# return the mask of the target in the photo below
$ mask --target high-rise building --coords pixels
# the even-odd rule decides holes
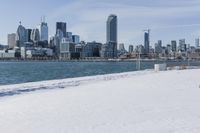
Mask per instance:
[[[57,35],[58,30],[62,31],[63,35],[63,37],[68,37],[66,36],[67,28],[67,24],[64,22],[57,22],[56,25],[56,33]]]
[[[106,24],[106,34],[107,32],[106,36],[107,42],[106,44],[102,46],[101,56],[104,58],[116,58],[117,56],[117,16],[112,14],[110,16],[109,14]]]
[[[176,52],[177,50],[177,44],[176,40],[172,40],[171,42],[172,52]]]
[[[73,35],[72,38],[73,42],[76,44],[80,43],[80,36],[78,35]]]
[[[24,43],[28,41],[28,34],[26,29],[24,29],[26,28],[22,26],[20,21],[20,25],[18,27],[16,35],[16,44],[18,47],[22,47],[24,44]]]
[[[117,16],[112,14],[112,15],[109,16],[107,20],[107,28],[106,26],[107,32],[107,43],[112,42],[118,43],[117,42]]]
[[[158,40],[157,44],[156,42],[155,45],[155,52],[156,54],[160,54],[162,51],[162,40]]]
[[[9,48],[14,48],[16,44],[16,34],[14,33],[10,34],[8,34],[8,44]]]
[[[144,32],[144,48],[145,54],[149,54],[149,50],[150,42],[149,37],[150,39],[149,34],[150,36],[150,30],[148,30]]]
[[[171,45],[169,44],[168,43],[166,48],[167,54],[171,53],[172,49]]]
[[[35,28],[37,29],[33,29],[31,33],[31,40],[34,42],[39,42],[40,40],[40,34],[39,29]]]
[[[180,39],[179,42],[179,51],[184,52],[187,50],[187,46],[185,40],[186,39]]]
[[[197,37],[195,40],[195,46],[198,47],[199,47],[200,41],[199,37],[198,39]]]
[[[43,23],[42,21],[38,28],[39,29],[40,37],[40,41],[48,41],[48,27],[47,23],[43,21]]]
[[[73,42],[72,33],[73,32],[66,32],[66,39],[67,37],[69,41],[72,42]]]
[[[134,48],[133,45],[129,45],[129,53],[132,53]]]
[[[31,39],[31,35],[32,29],[27,29],[28,38],[28,42],[29,42],[33,41]]]
[[[120,43],[119,46],[119,50],[121,51],[125,50],[124,43]]]

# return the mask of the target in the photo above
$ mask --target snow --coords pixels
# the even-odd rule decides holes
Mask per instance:
[[[189,70],[175,70],[171,71],[155,72],[151,70],[147,71],[132,72],[88,77],[39,82],[4,86],[0,86],[0,132],[4,133],[91,133],[200,133],[200,81],[199,79],[200,69],[191,69]],[[7,95],[2,94],[7,93]]]

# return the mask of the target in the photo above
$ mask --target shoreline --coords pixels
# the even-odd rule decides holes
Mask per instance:
[[[138,71],[134,71],[117,73],[97,75],[90,76],[76,77],[72,78],[56,79],[39,81],[31,82],[20,83],[16,84],[12,84],[0,85],[0,99],[1,97],[17,95],[26,93],[33,92],[41,90],[51,90],[55,88],[60,89],[68,88],[73,87],[80,86],[86,84],[91,84],[91,82],[95,82],[95,83],[108,81],[124,79],[125,78],[129,78],[137,76],[144,76],[150,74],[161,73],[165,72],[176,71],[200,69],[200,67],[193,66],[187,67],[181,68],[183,67],[174,66],[176,67],[166,67],[168,68],[164,71],[156,71],[153,69],[147,69]]]
[[[38,59],[40,60],[30,59],[0,59],[0,62],[135,62],[139,60],[137,59],[90,59],[74,60],[61,60],[57,59],[53,60],[49,59],[45,60],[42,60]],[[179,62],[194,61],[198,61],[196,62],[200,61],[200,59],[192,59],[188,60],[180,59],[140,59],[140,61],[145,62],[145,61],[148,62],[160,61],[160,62],[164,61]]]

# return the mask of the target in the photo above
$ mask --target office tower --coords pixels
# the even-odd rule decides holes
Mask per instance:
[[[76,44],[80,43],[80,36],[78,35],[73,35],[72,38],[73,42]]]
[[[117,16],[112,14],[110,16],[109,14],[106,24],[107,41],[106,45],[108,45],[104,47],[104,51],[105,50],[103,55],[108,58],[116,58],[117,56]]]
[[[33,29],[31,33],[31,40],[34,42],[39,42],[40,40],[40,34],[39,29],[35,28],[37,29]]]
[[[71,42],[73,42],[72,33],[73,32],[66,32],[66,38]]]
[[[40,37],[40,41],[48,41],[48,24],[44,21],[46,20],[42,20],[41,23],[38,28],[39,29]]]
[[[63,37],[67,37],[66,34],[67,28],[67,24],[64,22],[57,22],[56,25],[56,35],[58,31],[58,30],[62,31],[63,35]]]
[[[199,38],[196,38],[195,40],[195,44],[196,48],[198,48],[200,43],[200,42]]]
[[[168,43],[166,49],[168,54],[171,53],[172,49],[171,45],[169,44]]]
[[[171,42],[172,52],[176,52],[177,50],[177,44],[176,40],[172,40]]]
[[[27,29],[28,41],[29,42],[31,42],[31,35],[32,29]]]
[[[14,48],[16,44],[16,34],[14,33],[10,34],[8,34],[8,44],[9,48]]]
[[[162,40],[158,40],[158,45],[162,47]]]
[[[16,34],[16,44],[19,48],[20,47],[24,46],[24,43],[28,41],[28,35],[27,31],[24,26],[21,25],[21,21],[20,24],[18,27]]]
[[[156,42],[155,45],[155,53],[159,54],[162,53],[162,40],[158,40],[157,44]]]
[[[187,50],[187,46],[185,40],[186,39],[180,39],[179,42],[179,51],[184,52]]]
[[[133,45],[129,45],[129,53],[132,53],[134,48]]]
[[[124,44],[122,43],[120,43],[119,46],[119,50],[123,51],[124,50],[125,50]]]
[[[112,42],[118,43],[117,42],[117,16],[115,15],[110,15],[107,20],[107,43]]]
[[[149,29],[145,31],[144,34],[144,46],[145,54],[149,54],[149,52],[150,40],[149,41],[150,37],[149,34],[150,36],[150,30]]]

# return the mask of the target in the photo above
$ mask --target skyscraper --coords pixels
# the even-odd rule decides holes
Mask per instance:
[[[73,42],[76,44],[80,43],[80,36],[78,35],[73,35],[72,38]]]
[[[172,40],[171,42],[172,52],[176,52],[177,50],[177,44],[176,40]]]
[[[31,33],[31,40],[36,43],[36,42],[40,41],[40,34],[39,29],[35,28],[37,29],[33,29]]]
[[[16,44],[16,34],[14,33],[10,34],[8,34],[8,44],[9,48],[14,48]]]
[[[70,42],[73,42],[72,33],[73,32],[66,32],[66,36]]]
[[[195,40],[195,46],[198,47],[199,47],[200,41],[199,37],[198,39],[197,37]]]
[[[155,53],[158,54],[162,53],[162,40],[158,40],[158,43],[155,43]]]
[[[149,48],[150,42],[149,38],[150,30],[148,30],[144,32],[144,46],[145,54],[149,54]]]
[[[64,22],[57,22],[56,25],[56,35],[58,31],[58,30],[62,31],[63,35],[63,37],[67,37],[66,34],[67,28],[67,24]]]
[[[16,43],[18,47],[22,47],[24,44],[24,43],[28,41],[28,34],[26,29],[24,29],[26,28],[22,26],[20,21],[20,25],[18,27],[16,35]]]
[[[40,41],[48,41],[48,26],[46,22],[42,21],[41,24],[40,23],[38,30],[39,28],[40,37]]]
[[[132,53],[134,48],[133,45],[129,45],[129,53]]]
[[[179,51],[184,52],[186,51],[187,47],[185,39],[180,39],[179,42]]]
[[[112,14],[109,16],[108,17],[106,24],[106,29],[107,37],[106,35],[107,43],[105,44],[106,46],[104,47],[103,45],[102,50],[102,57],[107,58],[116,58],[117,56],[117,16]]]
[[[25,29],[27,30],[28,38],[28,42],[31,42],[31,35],[32,29]]]
[[[117,16],[112,14],[108,17],[107,22],[107,28],[106,26],[107,32],[107,43],[112,42],[118,43],[117,42]]]

